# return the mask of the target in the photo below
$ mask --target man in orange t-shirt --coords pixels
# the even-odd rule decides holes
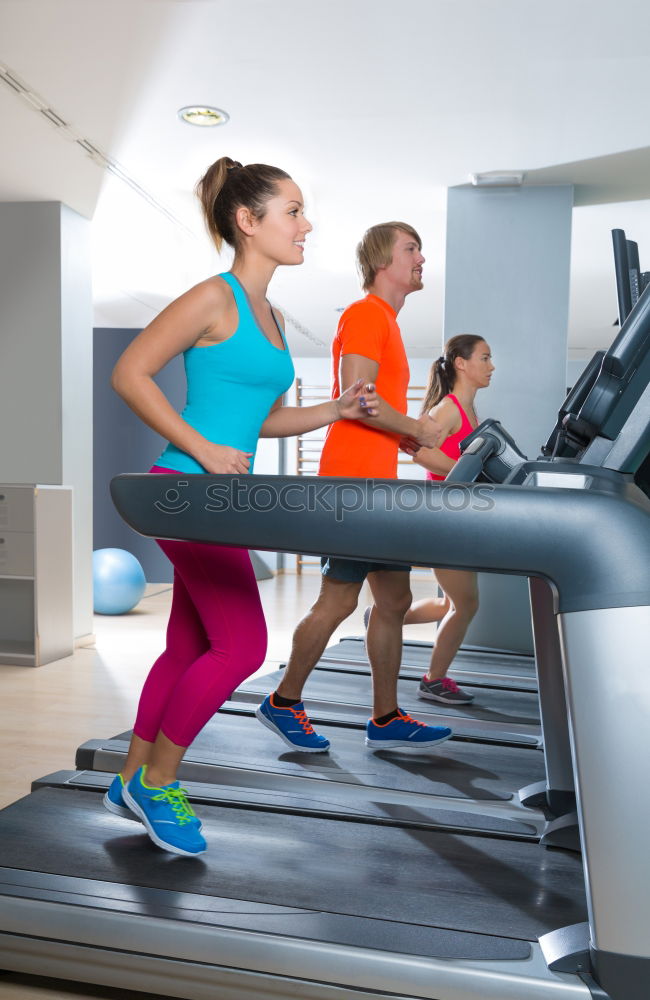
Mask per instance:
[[[406,414],[408,385],[410,376],[408,361],[397,320],[397,312],[390,303],[370,292],[365,298],[353,303],[342,314],[332,346],[332,395],[335,399],[341,394],[340,379],[346,377],[351,358],[363,359],[358,366],[358,376],[373,384],[383,401],[401,415]],[[398,448],[400,435],[377,425],[377,420],[371,419],[363,423],[359,421],[334,422],[328,426],[319,468],[319,475],[367,478],[397,478]]]
[[[366,297],[352,304],[341,317],[333,345],[333,398],[360,378],[371,390],[374,384],[380,399],[377,413],[366,421],[340,421],[329,426],[319,467],[319,475],[355,478],[397,478],[397,463],[400,437],[412,438],[421,446],[436,447],[443,435],[438,423],[426,415],[417,420],[407,416],[408,363],[397,319],[407,295],[423,288],[421,240],[414,229],[403,222],[390,222],[370,228],[356,249]],[[452,735],[449,727],[425,726],[401,712],[397,704],[397,681],[401,659],[403,618],[411,603],[409,580],[410,567],[323,556],[321,590],[315,605],[295,629],[291,655],[280,686],[257,708],[258,719],[294,749],[317,753],[329,749],[329,740],[313,731],[301,701],[303,685],[321,656],[335,629],[355,610],[363,581],[367,578],[375,601],[367,622],[367,649],[373,676],[373,714],[367,725],[366,744],[373,749],[404,747],[425,752]]]

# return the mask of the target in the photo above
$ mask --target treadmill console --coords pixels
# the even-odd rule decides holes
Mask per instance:
[[[542,456],[549,458],[569,458],[579,455],[594,437],[595,431],[591,425],[583,421],[577,416],[600,374],[605,351],[598,351],[594,355],[573,388],[569,392],[559,411],[556,424],[547,441],[542,447]]]

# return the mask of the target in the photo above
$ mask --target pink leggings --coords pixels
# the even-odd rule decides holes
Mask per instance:
[[[145,682],[139,703],[134,729],[135,734],[145,741],[154,742],[160,731],[177,746],[188,747],[207,722],[240,684],[263,664],[267,646],[267,632],[257,584],[247,550],[193,542],[158,540],[158,544],[174,566],[173,596],[165,650],[153,665]],[[152,472],[174,471],[154,466]]]

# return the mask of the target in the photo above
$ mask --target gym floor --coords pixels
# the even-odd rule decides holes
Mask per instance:
[[[149,666],[162,649],[171,593],[169,584],[150,584],[140,605],[126,616],[95,616],[95,645],[76,649],[74,656],[37,668],[1,666],[2,692],[0,699],[0,758],[3,762],[3,781],[0,787],[0,809],[29,793],[32,779],[61,769],[73,769],[76,746],[90,739],[114,735],[131,727],[138,695]],[[318,593],[320,576],[314,569],[299,576],[289,571],[259,584],[269,629],[268,658],[259,673],[270,672],[287,659],[294,627],[309,608]],[[81,1000],[97,998],[119,1000],[153,1000],[153,995],[0,972],[0,1000]],[[369,588],[363,586],[357,611],[335,632],[332,642],[345,635],[361,635],[363,610],[370,602]],[[414,600],[432,595],[435,585],[430,572],[419,571],[410,577]],[[405,637],[431,642],[436,627],[431,625],[405,627]]]

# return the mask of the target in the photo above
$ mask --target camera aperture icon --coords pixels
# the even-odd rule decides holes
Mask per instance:
[[[182,499],[180,489],[189,485],[187,480],[177,480],[177,487],[171,487],[166,490],[162,498],[155,501],[154,505],[158,511],[168,514],[177,514],[182,513],[188,509],[191,505],[190,501]]]

